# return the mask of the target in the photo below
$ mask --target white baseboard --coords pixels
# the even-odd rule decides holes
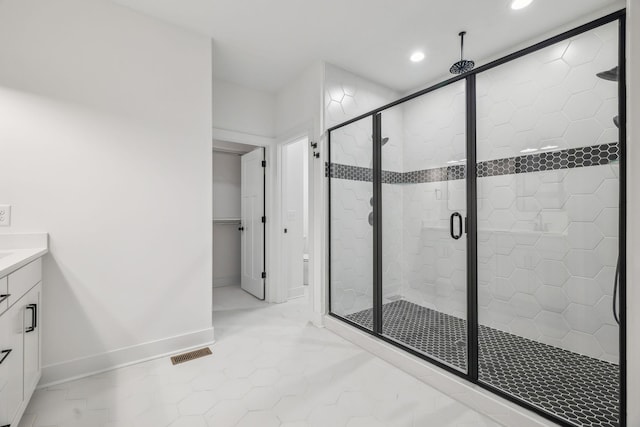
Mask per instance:
[[[324,325],[327,329],[370,352],[429,385],[450,396],[456,400],[506,426],[531,427],[547,427],[556,426],[556,424],[540,416],[459,377],[372,336],[330,316],[325,316]]]
[[[319,328],[323,328],[325,327],[324,320],[326,316],[324,314],[315,312],[316,311],[312,311],[311,316],[311,320],[314,325],[315,326]]]
[[[305,295],[305,291],[306,287],[304,286],[300,286],[298,287],[289,289],[288,292],[288,299],[292,299],[301,297]]]
[[[214,278],[213,281],[213,286],[214,288],[219,287],[230,286],[234,285],[239,286],[240,282],[240,276],[231,276],[227,277],[222,277]]]
[[[214,327],[172,337],[123,348],[104,353],[45,366],[42,369],[42,376],[38,388],[46,387],[127,366],[167,356],[203,346],[211,345],[214,341]]]

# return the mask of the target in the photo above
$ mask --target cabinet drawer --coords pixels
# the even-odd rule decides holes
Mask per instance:
[[[8,294],[8,284],[7,277],[2,277],[4,278],[0,278],[0,302],[0,314],[1,314],[8,309],[8,297],[6,297]]]
[[[13,304],[25,294],[41,280],[42,276],[41,269],[42,271],[42,262],[40,257],[38,259],[26,265],[8,276],[8,293],[10,294],[9,301],[9,305]]]

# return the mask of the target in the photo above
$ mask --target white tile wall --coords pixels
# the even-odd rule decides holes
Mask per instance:
[[[481,74],[477,75],[478,131],[477,157],[480,161],[521,155],[520,151],[529,148],[540,149],[547,146],[556,146],[561,149],[586,146],[617,141],[618,135],[612,119],[617,113],[617,84],[597,78],[596,73],[610,69],[617,64],[617,23],[612,23]]]
[[[330,219],[331,234],[332,309],[335,313],[345,315],[372,307],[373,249],[373,233],[368,221],[369,214],[373,209],[370,202],[373,195],[372,183],[334,179],[331,183],[331,204],[333,214]],[[327,63],[325,71],[325,115],[328,128],[397,99],[400,94]],[[384,185],[383,203],[400,207],[392,213],[383,216],[384,240],[384,253],[383,270],[385,279],[390,284],[385,290],[386,295],[398,294],[401,286],[402,224],[402,190],[396,186]],[[342,128],[332,133],[331,148],[331,162],[368,168],[372,168],[372,120],[367,118]],[[384,147],[384,170],[402,171],[402,116],[398,114],[389,114],[382,133],[390,139]]]
[[[617,261],[618,164],[564,170],[482,178],[478,180],[480,293],[480,319],[481,323],[594,357],[618,362],[617,331],[611,308],[615,266]],[[597,78],[595,73],[613,68],[617,61],[617,25],[611,24],[478,76],[478,159],[484,160],[521,155],[520,150],[556,146],[561,149],[616,142],[619,136],[612,120],[617,113],[617,84]]]
[[[617,329],[611,310],[614,271],[617,259],[617,208],[608,208],[607,205],[616,205],[617,185],[616,171],[618,164],[571,169],[564,172],[562,180],[547,188],[542,183],[531,196],[520,196],[522,187],[527,188],[525,182],[537,180],[541,183],[548,172],[480,178],[478,205],[482,214],[479,218],[479,263],[480,323],[606,360],[617,361],[618,351],[605,332]],[[482,218],[494,218],[498,212],[501,217],[524,218],[528,220],[497,223]],[[607,194],[606,203],[594,194],[608,189],[615,194]],[[555,207],[545,208],[544,201],[556,201]],[[592,194],[579,194],[588,190]],[[613,237],[605,237],[609,231]]]
[[[464,180],[401,185],[403,191],[402,216],[403,242],[403,298],[417,304],[466,319],[466,238],[455,240],[450,237],[449,223],[450,215],[456,211],[466,217],[466,192]],[[458,82],[403,104],[396,108],[402,111],[404,132],[403,163],[405,172],[463,164],[466,158],[465,113],[465,82]],[[385,205],[385,212],[395,209],[394,205]],[[383,115],[383,124],[386,117],[386,111]]]
[[[481,178],[478,182],[479,259],[478,263],[480,323],[594,357],[618,362],[617,328],[611,312],[614,272],[617,259],[618,165],[612,165]],[[612,121],[617,106],[616,84],[596,78],[595,74],[613,67],[617,59],[617,27],[612,24],[551,47],[478,76],[478,155],[479,161],[521,155],[521,149],[555,146],[562,149],[617,141],[617,131]],[[465,238],[455,241],[449,235],[449,217],[452,212],[466,213],[464,180],[433,183],[383,185],[383,244],[384,296],[400,296],[419,304],[462,317],[466,316]],[[383,169],[404,172],[450,165],[465,158],[464,82],[460,82],[392,109],[383,113],[383,135],[391,138],[383,148]],[[332,254],[334,301],[346,314],[371,306],[371,227],[357,236],[354,231],[370,211],[371,184],[332,180],[332,203],[343,203],[345,215],[332,218],[332,247],[342,247]],[[391,101],[396,93],[329,65],[326,75],[326,113],[328,127]],[[332,135],[332,162],[371,167],[371,121],[359,128],[353,124],[338,148],[335,131]],[[367,254],[362,260],[353,254]]]
[[[372,208],[369,202],[372,192],[372,182],[335,179],[331,183],[331,197],[332,215],[330,219],[331,233],[332,311],[338,314],[345,315],[369,308],[373,306],[372,291],[373,269],[373,235],[372,228],[367,221],[367,217]]]

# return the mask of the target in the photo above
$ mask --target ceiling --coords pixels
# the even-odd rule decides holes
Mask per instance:
[[[214,76],[262,91],[276,92],[315,61],[323,60],[399,91],[412,89],[445,75],[451,64],[459,59],[459,31],[466,30],[465,57],[482,64],[482,59],[504,54],[522,43],[541,38],[568,23],[587,20],[625,6],[625,0],[536,0],[527,8],[515,11],[510,8],[510,0],[203,0],[112,0],[118,3],[209,36],[214,39]],[[423,62],[411,63],[408,59],[413,50],[423,50],[426,56]]]

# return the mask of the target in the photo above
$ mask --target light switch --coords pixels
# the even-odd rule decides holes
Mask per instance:
[[[10,225],[11,213],[11,206],[9,205],[0,205],[0,226],[8,226]]]

